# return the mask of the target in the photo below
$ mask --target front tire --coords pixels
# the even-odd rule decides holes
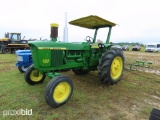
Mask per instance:
[[[27,70],[29,66],[28,67],[22,66],[18,66],[18,70],[22,73],[23,73]]]
[[[99,64],[97,68],[98,69],[99,77],[99,78],[102,82],[103,83],[110,85],[117,84],[115,83],[119,82],[121,77],[123,73],[124,65],[124,58],[122,50],[118,49],[111,49],[109,50],[104,53],[99,61]]]
[[[64,104],[69,100],[71,96],[73,91],[73,87],[72,80],[69,78],[65,76],[58,76],[54,78],[48,83],[48,84],[46,88],[45,95],[46,101],[50,107],[51,106],[52,108],[56,108]]]
[[[30,65],[32,66],[29,66],[24,75],[25,79],[25,80],[28,84],[32,85],[36,84],[41,83],[43,82],[46,76],[46,75],[43,74],[36,69],[35,70],[34,65]]]

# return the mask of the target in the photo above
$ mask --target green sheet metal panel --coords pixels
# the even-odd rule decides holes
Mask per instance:
[[[117,25],[116,24],[107,20],[104,19],[98,16],[91,15],[86,17],[85,17],[74,20],[69,22],[69,24],[70,24],[86,28],[93,29],[105,27],[109,27]]]
[[[35,62],[39,62],[39,65],[42,67],[47,67],[51,66],[51,50],[37,50],[38,56],[38,61],[33,61]],[[38,65],[38,67],[39,67],[39,66]]]
[[[29,44],[28,42],[29,46],[34,46],[39,50],[43,50],[41,49],[45,50],[44,49],[48,50],[46,49],[55,50],[90,50],[90,47],[87,42],[79,43],[68,43],[60,42],[46,41],[35,41],[37,42],[33,41],[35,42],[29,42]]]

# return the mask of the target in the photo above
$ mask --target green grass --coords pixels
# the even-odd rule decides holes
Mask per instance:
[[[46,102],[44,96],[45,89],[47,84],[50,80],[49,78],[46,78],[44,82],[41,84],[31,86],[26,83],[24,79],[24,74],[20,73],[15,66],[16,60],[16,54],[0,54],[0,63],[4,63],[0,65],[0,86],[1,90],[0,95],[0,119],[4,120],[8,119],[29,120],[27,119],[36,120],[95,120],[99,119],[106,120],[141,120],[148,119],[151,111],[153,107],[160,109],[160,79],[159,75],[149,73],[139,72],[135,71],[125,70],[121,81],[117,84],[109,87],[100,83],[97,77],[96,72],[90,72],[89,74],[80,76],[75,75],[72,71],[65,72],[61,73],[69,77],[73,80],[74,90],[73,94],[70,100],[64,105],[56,109],[52,109]],[[3,116],[3,112],[6,110],[18,110],[20,109],[28,110],[32,109],[32,116],[22,115],[9,115]]]

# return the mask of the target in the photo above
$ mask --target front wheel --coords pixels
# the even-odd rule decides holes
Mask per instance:
[[[72,80],[69,78],[65,76],[58,76],[54,78],[48,83],[48,84],[46,88],[45,95],[46,101],[50,107],[51,106],[53,108],[59,107],[60,106],[64,104],[69,100],[71,96],[73,91],[73,87]]]
[[[35,70],[34,65],[30,65],[32,66],[29,66],[24,75],[25,80],[28,84],[32,85],[36,84],[41,83],[43,82],[46,76],[46,75],[43,74],[36,69]]]
[[[109,84],[109,85],[111,84],[112,85],[118,82],[120,79],[123,73],[124,65],[124,58],[123,53],[121,49],[111,49],[109,50],[104,53],[99,61],[99,64],[97,68],[98,69],[99,77],[99,78],[102,82],[103,83]]]
[[[27,70],[29,66],[18,66],[18,70],[22,73],[23,73]]]

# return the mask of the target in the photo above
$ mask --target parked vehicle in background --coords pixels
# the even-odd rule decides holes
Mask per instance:
[[[127,51],[129,51],[129,46],[128,45],[124,45],[123,47],[122,45],[122,50]]]
[[[24,36],[22,40],[21,38],[21,33],[5,33],[5,38],[0,38],[0,50],[1,52],[6,54],[7,53],[12,53],[13,51],[20,50],[30,49],[28,45],[28,40],[24,40],[25,36]]]
[[[137,45],[135,45],[134,47],[133,45],[132,51],[140,51],[141,49],[141,47]]]
[[[117,48],[121,49],[123,48],[119,45],[113,45],[112,48]]]
[[[146,45],[145,53],[146,52],[156,52],[160,51],[160,44],[150,44]]]

